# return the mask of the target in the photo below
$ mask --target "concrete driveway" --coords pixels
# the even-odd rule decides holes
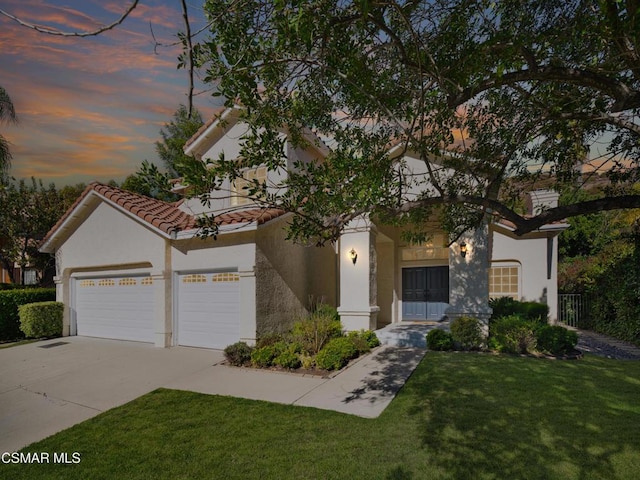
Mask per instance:
[[[303,375],[232,367],[221,365],[224,359],[223,351],[181,347],[165,349],[141,343],[78,337],[64,337],[0,350],[0,452],[12,452],[161,387],[219,395],[232,396],[335,411],[374,419],[387,407],[424,356],[425,349],[391,346],[387,345],[353,361],[344,370],[328,376]]]
[[[199,373],[224,360],[223,351],[181,347],[164,349],[141,343],[78,337],[65,337],[0,350],[0,452],[12,452],[112,408],[130,401],[157,388],[181,382],[190,376]]]

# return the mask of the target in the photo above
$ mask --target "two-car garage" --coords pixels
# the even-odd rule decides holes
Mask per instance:
[[[154,342],[155,332],[162,330],[163,319],[157,320],[156,304],[160,292],[155,291],[158,287],[151,276],[137,275],[101,276],[95,275],[75,279],[74,297],[76,334],[86,336],[145,342]],[[240,278],[237,272],[224,271],[177,274],[173,277],[174,291],[174,303],[172,328],[174,345],[222,349],[240,339]]]
[[[122,276],[118,277],[96,277],[76,279],[75,300],[76,334],[86,336],[146,342],[153,342],[155,329],[154,322],[154,315],[155,293],[153,279],[148,276]]]

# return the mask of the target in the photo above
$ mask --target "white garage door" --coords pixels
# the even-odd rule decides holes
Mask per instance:
[[[178,279],[178,345],[221,349],[240,340],[239,315],[240,295],[239,282],[239,274],[232,272],[213,273],[181,274]]]
[[[105,338],[149,342],[154,342],[154,291],[153,280],[147,276],[123,276],[121,277],[104,277],[76,279],[75,297],[76,323],[77,335]]]

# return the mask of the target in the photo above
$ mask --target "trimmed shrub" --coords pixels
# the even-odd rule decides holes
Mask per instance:
[[[269,333],[265,333],[260,335],[257,339],[256,344],[256,348],[260,348],[265,346],[269,346],[284,341],[284,336],[282,333],[273,332]]]
[[[454,349],[454,341],[451,333],[442,329],[434,329],[429,331],[426,337],[427,349],[434,351],[449,351]]]
[[[326,370],[337,370],[343,368],[348,362],[348,361],[357,356],[357,349],[352,340],[347,337],[341,337],[330,340],[319,352],[316,357],[316,365],[320,368]]]
[[[236,366],[241,366],[248,365],[251,361],[251,356],[253,348],[244,342],[238,342],[228,346],[224,349],[224,353],[227,360],[231,365]]]
[[[20,328],[27,338],[55,337],[62,335],[63,321],[64,304],[59,302],[50,301],[48,302],[42,302],[26,304],[19,306],[18,310],[20,321]]]
[[[517,307],[516,303],[519,303],[511,297],[499,297],[495,298],[491,298],[489,301],[489,305],[492,309],[492,319],[495,319],[511,315],[515,315],[517,312]]]
[[[24,334],[20,329],[20,320],[17,308],[21,305],[38,302],[55,301],[56,297],[55,289],[51,288],[29,288],[27,289],[20,289],[4,290],[0,291],[0,341],[10,341],[24,338]]]
[[[541,324],[547,324],[548,320],[549,312],[549,306],[545,304],[537,302],[520,302],[520,314],[524,319],[532,321],[536,321]]]
[[[534,323],[528,321],[517,315],[510,315],[491,320],[489,326],[489,347],[500,352],[505,353],[521,354],[533,352],[536,348],[536,339]]]
[[[366,330],[362,332],[362,336],[365,340],[370,349],[380,346],[380,342],[377,336],[374,331],[368,330]]]
[[[373,348],[380,345],[380,343],[376,335],[373,331],[369,330],[361,330],[359,331],[352,331],[347,334],[347,336],[354,344],[358,352],[358,356],[369,352]]]
[[[274,360],[278,353],[273,345],[268,345],[270,346],[266,346],[254,349],[251,354],[251,363],[256,367],[262,368],[266,368],[272,366]]]
[[[311,356],[305,355],[304,354],[300,356],[301,360],[301,367],[304,369],[310,370],[314,368],[315,366],[315,358]]]
[[[492,319],[515,315],[519,316],[525,320],[537,321],[543,324],[547,323],[549,312],[549,306],[539,302],[521,302],[509,297],[499,297],[490,299],[489,304],[493,311],[492,315]]]
[[[573,351],[578,341],[578,337],[577,333],[560,326],[544,325],[537,330],[536,335],[538,351],[548,353],[554,355],[560,355],[569,353]]]
[[[296,345],[290,345],[287,349],[281,352],[274,358],[273,363],[283,368],[290,369],[295,369],[300,368],[302,363],[296,350]]]
[[[340,321],[340,317],[336,308],[327,304],[323,303],[319,303],[316,307],[313,313],[318,315],[331,317],[334,321]]]
[[[316,355],[324,346],[329,340],[342,336],[342,325],[330,311],[322,311],[318,310],[305,319],[295,322],[292,329],[292,338],[302,346],[302,350],[309,355]]]
[[[450,327],[452,337],[455,343],[457,343],[463,350],[476,350],[480,348],[483,342],[483,337],[481,327],[479,320],[473,317],[466,316],[462,316],[452,320]]]

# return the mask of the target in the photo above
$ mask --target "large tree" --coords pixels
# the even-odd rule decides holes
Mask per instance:
[[[636,0],[431,0],[427,1],[323,0],[270,1],[262,0],[208,0],[204,6],[211,19],[211,38],[195,47],[196,60],[230,103],[241,102],[252,131],[244,141],[241,158],[215,162],[206,169],[195,168],[187,180],[204,192],[224,176],[237,177],[243,168],[262,163],[273,169],[284,167],[283,128],[295,143],[304,144],[306,128],[331,142],[332,149],[326,161],[300,166],[273,196],[254,183],[249,192],[261,200],[298,213],[291,227],[294,238],[334,239],[348,221],[363,213],[372,213],[387,220],[417,225],[438,212],[452,230],[471,227],[489,214],[512,220],[519,235],[552,221],[596,211],[640,206],[640,197],[624,189],[638,180],[640,89],[640,9]],[[564,184],[574,184],[581,168],[605,170],[614,186],[604,198],[563,205],[527,219],[508,188],[544,176]],[[420,158],[427,169],[428,182],[402,174],[401,159],[406,152]],[[406,195],[410,185],[422,189],[417,198]]]
[[[4,88],[0,86],[0,123],[11,122],[16,122],[17,119],[14,107],[10,97]],[[11,163],[11,158],[12,158],[8,143],[4,136],[0,135],[0,181],[4,181]]]
[[[200,113],[195,107],[190,111],[186,106],[180,105],[169,122],[164,125],[160,132],[162,140],[155,143],[157,153],[166,168],[162,172],[158,167],[147,160],[143,161],[137,172],[127,177],[122,185],[123,189],[165,201],[175,201],[180,197],[171,191],[172,186],[170,181],[181,176],[183,167],[191,163],[191,159],[184,154],[184,147],[186,143],[204,123]]]
[[[25,267],[32,266],[42,274],[55,264],[49,255],[38,252],[39,243],[71,204],[75,201],[84,188],[83,184],[65,187],[58,192],[53,183],[45,187],[41,181],[34,178],[28,181],[10,178],[0,191],[0,262],[12,277],[16,265],[21,267],[21,283],[24,283],[24,277]]]
[[[195,107],[190,110],[185,105],[180,105],[177,111],[173,114],[173,118],[161,129],[160,133],[162,140],[155,143],[156,151],[163,163],[168,173],[174,177],[180,176],[180,166],[187,158],[183,150],[186,142],[193,136],[204,123],[201,114]]]

